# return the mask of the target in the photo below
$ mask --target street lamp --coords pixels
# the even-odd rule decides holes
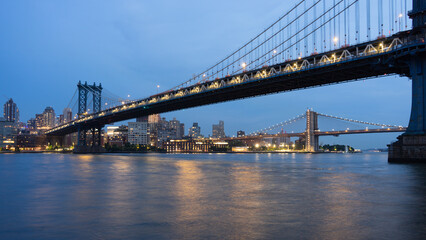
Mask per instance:
[[[245,69],[247,66],[247,65],[244,61],[241,65],[241,66],[243,69],[244,71]]]
[[[333,38],[334,45],[336,46],[338,42],[339,38],[337,36]]]

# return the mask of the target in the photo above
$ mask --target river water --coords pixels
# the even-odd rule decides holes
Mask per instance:
[[[426,233],[426,165],[400,165],[387,163],[387,153],[365,153],[360,154],[133,154],[75,155],[71,154],[0,154],[0,239],[346,239],[425,239]]]

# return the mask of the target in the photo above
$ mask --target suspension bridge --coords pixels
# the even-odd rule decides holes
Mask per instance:
[[[61,136],[78,131],[78,149],[92,149],[100,144],[100,129],[107,124],[147,115],[166,112],[210,104],[282,92],[290,91],[394,74],[409,77],[413,80],[412,108],[409,126],[399,140],[390,146],[389,161],[421,160],[426,158],[426,73],[426,47],[425,43],[426,33],[426,2],[422,0],[392,0],[388,1],[354,0],[301,0],[271,25],[240,48],[211,67],[181,84],[161,93],[137,100],[123,101],[118,105],[102,105],[102,91],[97,90],[96,85],[78,84],[78,117],[74,120],[56,127],[46,132],[47,136]],[[93,108],[89,113],[87,95],[93,94]],[[87,143],[86,136],[89,130],[95,137],[91,144]]]
[[[317,152],[319,149],[319,136],[336,136],[350,134],[379,133],[406,132],[407,127],[393,125],[367,122],[320,113],[308,109],[305,113],[294,118],[251,133],[245,136],[224,138],[220,140],[231,141],[239,140],[246,141],[259,141],[265,139],[285,139],[293,137],[298,137],[303,142],[304,150],[308,152]],[[332,121],[319,128],[319,119]],[[339,128],[342,130],[335,130]]]

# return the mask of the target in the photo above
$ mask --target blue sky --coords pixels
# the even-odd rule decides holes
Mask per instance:
[[[1,81],[0,96],[2,103],[12,96],[21,111],[21,120],[25,121],[44,110],[45,106],[52,106],[59,114],[68,104],[75,90],[78,80],[101,83],[105,88],[119,96],[130,95],[134,98],[142,98],[156,93],[156,86],[160,84],[160,90],[166,90],[188,79],[194,74],[202,71],[236,49],[269,25],[293,5],[296,1],[267,0],[259,4],[258,0],[175,1],[169,0],[145,1],[97,1],[16,0],[12,1],[0,1],[0,77]],[[186,129],[195,121],[200,123],[203,135],[211,134],[211,125],[221,120],[225,120],[225,130],[228,135],[233,135],[240,129],[250,132],[286,120],[302,113],[308,108],[324,113],[361,120],[407,126],[411,105],[411,80],[397,76],[386,77],[254,98],[206,106],[163,114],[168,119],[175,117],[185,123]],[[365,135],[321,138],[319,142],[350,144],[357,148],[384,147],[396,138],[397,134]]]

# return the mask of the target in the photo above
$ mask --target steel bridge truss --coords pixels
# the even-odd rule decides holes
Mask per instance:
[[[425,52],[426,48],[424,41],[426,33],[412,35],[408,32],[402,32],[393,36],[312,56],[254,70],[204,83],[198,83],[188,87],[162,93],[143,99],[135,101],[88,115],[83,116],[77,120],[49,130],[46,134],[66,134],[77,130],[78,125],[85,124],[89,127],[128,119],[144,115],[170,111],[191,107],[261,95],[307,88],[384,75],[394,73],[409,76],[409,66],[403,62],[399,62],[398,58],[418,52]],[[344,74],[348,71],[352,74]]]

